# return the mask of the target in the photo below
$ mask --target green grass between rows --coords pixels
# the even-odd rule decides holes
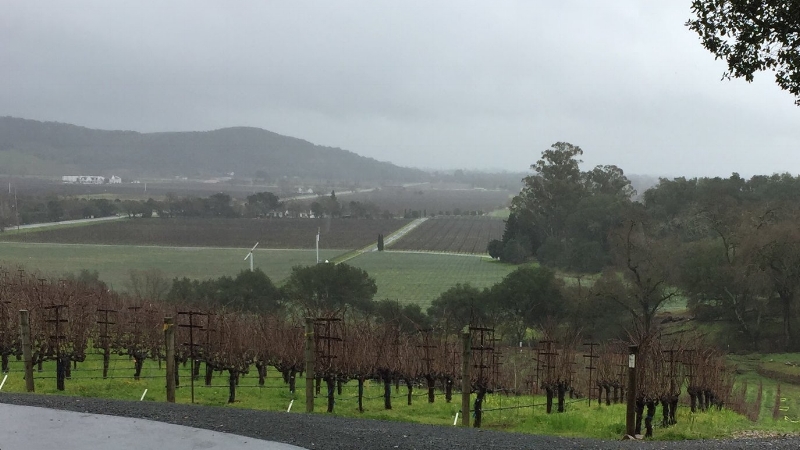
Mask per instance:
[[[545,414],[544,397],[489,394],[484,403],[484,428],[510,431],[574,437],[591,437],[605,439],[619,439],[624,431],[625,405],[599,406],[595,401],[589,406],[587,400],[568,400],[567,411],[561,414]],[[134,400],[139,400],[146,389],[145,401],[165,401],[165,371],[155,361],[146,361],[140,380],[133,380],[133,362],[124,356],[112,356],[110,379],[100,379],[101,356],[92,353],[84,363],[80,363],[66,382],[66,391],[60,392],[55,389],[54,362],[45,363],[43,371],[34,373],[36,393]],[[413,422],[445,426],[451,426],[460,407],[460,394],[455,392],[452,403],[446,403],[442,392],[437,390],[435,403],[427,403],[426,390],[420,387],[414,388],[411,406],[407,405],[407,388],[401,384],[399,389],[393,388],[393,410],[383,408],[382,385],[368,381],[365,391],[365,413],[357,412],[356,382],[345,384],[341,397],[338,394],[333,415],[337,416]],[[290,393],[277,371],[270,367],[265,387],[258,387],[254,373],[241,378],[236,403],[228,404],[227,374],[216,373],[211,387],[205,387],[202,378],[195,381],[195,403],[202,405],[282,411],[286,411],[293,399],[292,415],[304,412],[304,379],[297,377],[298,392]],[[755,424],[728,410],[692,413],[683,405],[678,412],[678,424],[668,428],[656,427],[655,438],[663,440],[724,438],[758,430],[783,433],[797,430],[797,425],[785,420],[772,421],[771,414],[764,416]],[[13,361],[3,392],[25,392],[21,362]],[[177,391],[177,403],[190,403],[189,365],[181,367],[181,386]],[[316,400],[315,412],[325,414],[325,387],[323,382],[322,393]],[[489,411],[494,408],[531,405],[535,407]],[[796,385],[791,392],[797,393]]]

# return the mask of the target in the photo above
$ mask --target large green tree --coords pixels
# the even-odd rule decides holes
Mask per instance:
[[[686,245],[682,253],[682,262],[679,268],[679,277],[678,286],[687,298],[687,305],[696,320],[703,322],[722,321],[729,344],[734,341],[741,346],[756,350],[767,319],[767,311],[770,287],[763,271],[753,264],[753,254],[740,248],[736,251],[732,251],[730,244],[721,238],[693,242]]]
[[[550,319],[560,319],[566,308],[562,292],[563,282],[555,277],[555,272],[545,267],[522,266],[505,277],[502,281],[491,288],[489,296],[490,301],[495,304],[500,314],[502,325],[507,327],[513,342],[520,342],[524,340],[527,330],[541,325]]]
[[[224,276],[219,278],[200,281],[186,278],[174,279],[166,298],[173,302],[200,305],[206,307],[224,307],[239,310],[258,312],[274,312],[282,308],[282,299],[281,292],[264,272],[257,268],[253,271],[243,270],[236,277]]]
[[[469,283],[455,285],[441,294],[432,301],[427,313],[431,320],[435,322],[448,333],[456,332],[466,326],[495,326],[497,317],[495,305],[488,301],[487,291],[474,287]]]
[[[646,221],[639,218],[627,219],[624,224],[613,231],[611,237],[614,266],[605,271],[592,288],[596,297],[617,303],[629,313],[636,328],[640,329],[646,334],[654,329],[655,317],[668,301],[678,295],[678,290],[674,287],[673,282],[678,264],[676,246],[672,240],[654,238],[652,227]]]
[[[263,217],[284,206],[276,195],[270,192],[260,192],[247,196],[245,206],[245,212],[248,217]]]
[[[513,230],[507,226],[504,241],[523,235],[529,238],[535,250],[547,237],[561,237],[566,219],[586,193],[579,164],[582,161],[576,158],[583,154],[582,148],[565,142],[558,142],[542,153],[541,159],[531,166],[535,173],[524,178],[524,188],[511,202],[511,216],[508,223],[516,226]]]
[[[373,298],[377,291],[375,280],[364,270],[345,264],[320,263],[312,266],[294,266],[282,289],[286,301],[292,302],[304,309],[307,314],[318,315],[326,315],[335,314],[351,308],[363,312],[371,312],[374,307]]]
[[[779,302],[782,316],[782,336],[784,351],[790,351],[794,345],[793,339],[794,333],[792,324],[795,314],[794,310],[797,299],[800,294],[800,232],[797,227],[797,216],[786,218],[777,223],[765,224],[758,236],[759,242],[757,252],[760,265],[770,279],[772,288]]]
[[[402,304],[396,300],[385,299],[375,303],[373,314],[381,323],[392,323],[398,326],[401,331],[406,332],[414,332],[428,328],[430,324],[428,318],[418,304]]]
[[[587,172],[580,171],[582,149],[566,142],[557,142],[542,153],[541,159],[531,166],[535,173],[525,178],[523,189],[512,201],[503,237],[504,249],[499,252],[500,259],[518,264],[533,253],[543,264],[575,271],[598,271],[607,263],[609,246],[607,240],[609,230],[619,225],[631,203],[631,197],[635,192],[621,169],[612,165],[598,166]]]
[[[796,104],[800,106],[800,2],[792,0],[694,0],[691,9],[695,17],[689,20],[686,25],[700,36],[703,46],[718,58],[726,61],[729,69],[724,74],[725,78],[743,78],[749,82],[753,81],[755,72],[766,71],[773,71],[777,85],[794,95]]]

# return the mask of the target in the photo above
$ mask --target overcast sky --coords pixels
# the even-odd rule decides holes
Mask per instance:
[[[720,80],[726,66],[701,47],[698,38],[683,25],[690,16],[689,0],[539,1],[233,1],[91,1],[3,1],[0,17],[0,115],[64,122],[95,128],[152,131],[208,130],[231,126],[252,126],[411,167],[525,170],[554,142],[565,141],[583,147],[585,167],[615,163],[628,173],[673,176],[690,176],[800,172],[800,107],[794,106],[792,96],[776,87],[771,73],[760,74],[754,83]]]

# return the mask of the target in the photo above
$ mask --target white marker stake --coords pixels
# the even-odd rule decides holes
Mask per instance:
[[[148,390],[149,389],[145,389],[140,399],[140,401],[143,401],[144,398]]]
[[[291,400],[287,410],[287,412],[290,412],[292,407],[293,403],[294,400]]]
[[[8,375],[8,374],[6,374],[3,379],[1,383],[0,381],[0,389],[1,391],[7,379]]]
[[[453,425],[455,426],[457,424],[459,413],[459,411],[457,411]]]

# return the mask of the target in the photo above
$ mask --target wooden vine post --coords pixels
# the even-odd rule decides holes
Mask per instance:
[[[472,346],[471,341],[471,334],[467,326],[462,333],[462,341],[463,345],[462,354],[462,406],[461,410],[463,427],[469,427],[470,417],[470,401],[472,385],[471,384],[471,350]]]
[[[629,348],[628,375],[627,401],[626,420],[626,433],[628,436],[635,437],[635,421],[636,399],[636,357],[638,353],[638,346],[632,344]]]
[[[175,373],[176,369],[175,352],[175,331],[172,317],[164,317],[164,329],[166,353],[166,393],[167,401],[173,403],[176,401],[176,386]]]
[[[305,365],[306,387],[305,391],[306,403],[306,412],[309,413],[313,412],[314,408],[314,403],[315,359],[314,318],[305,318]]]
[[[26,388],[27,392],[34,392],[33,365],[32,360],[31,337],[30,331],[29,312],[28,310],[20,310],[20,325],[21,343],[23,356],[25,376]]]

